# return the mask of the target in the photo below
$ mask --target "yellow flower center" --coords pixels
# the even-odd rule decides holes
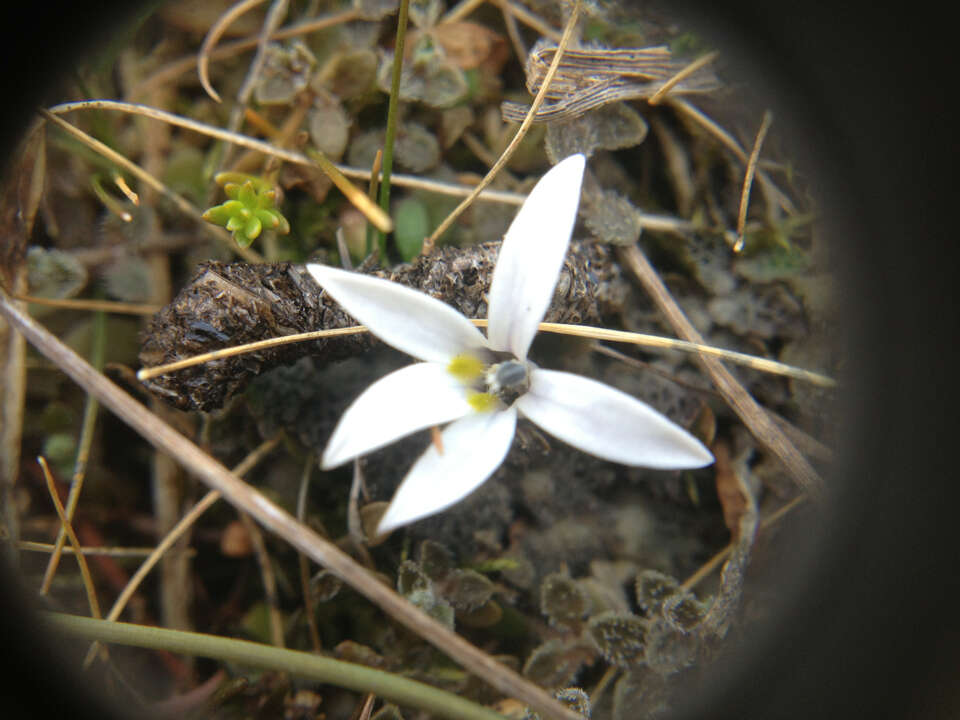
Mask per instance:
[[[464,353],[456,356],[451,360],[448,366],[448,371],[456,378],[464,383],[472,383],[478,380],[482,377],[485,370],[485,366],[483,362],[471,354]]]
[[[494,394],[483,392],[470,392],[467,396],[467,400],[470,406],[477,412],[490,412],[499,409],[501,402]]]

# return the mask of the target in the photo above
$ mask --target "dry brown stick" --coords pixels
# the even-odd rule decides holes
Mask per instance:
[[[720,393],[760,443],[778,457],[797,484],[815,499],[823,493],[823,481],[809,463],[790,441],[779,427],[719,360],[702,353],[698,353],[701,363]],[[686,317],[640,249],[635,245],[628,248],[620,248],[619,256],[622,264],[634,274],[678,335],[687,341],[703,344],[703,339]]]
[[[240,510],[247,512],[266,528],[325,567],[396,620],[505,695],[519,699],[548,717],[566,720],[582,720],[580,715],[565,707],[544,690],[507,668],[393,591],[342,551],[248,485],[109,380],[13,303],[5,291],[0,290],[0,311],[27,339],[35,348],[155,447],[169,454]]]

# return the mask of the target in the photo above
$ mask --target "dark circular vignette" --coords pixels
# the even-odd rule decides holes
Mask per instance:
[[[790,597],[769,628],[756,628],[754,640],[715,672],[715,682],[694,695],[680,717],[743,718],[901,717],[946,718],[960,713],[958,625],[954,601],[960,586],[955,558],[956,472],[945,460],[952,438],[955,392],[950,369],[952,299],[944,207],[958,154],[947,108],[952,71],[950,25],[926,4],[899,7],[895,14],[864,2],[831,6],[750,0],[730,0],[723,3],[679,3],[690,23],[722,50],[725,58],[766,90],[777,121],[807,142],[808,155],[797,160],[819,175],[826,231],[837,246],[839,306],[856,350],[844,375],[843,454],[829,478],[837,503],[818,542],[794,539],[814,560],[809,572],[782,578]],[[0,119],[4,166],[34,108],[49,99],[58,78],[82,52],[110,37],[118,22],[149,8],[143,4],[45,2],[5,4],[0,11],[6,33],[0,48],[7,102]],[[0,579],[0,636],[5,669],[0,680],[0,709],[4,718],[61,716],[111,718],[118,714],[93,698],[80,697],[82,684],[53,659],[57,641],[40,635],[11,577]]]
[[[32,1],[0,4],[0,25],[4,30],[0,50],[3,102],[0,121],[0,184],[7,181],[8,163],[37,107],[57,101],[59,89],[76,61],[111,38],[119,27],[147,9],[146,3],[42,1]],[[65,640],[44,632],[27,598],[5,558],[0,558],[0,716],[6,720],[49,717],[108,720],[123,720],[121,709],[110,704],[84,684],[84,678],[57,655]]]

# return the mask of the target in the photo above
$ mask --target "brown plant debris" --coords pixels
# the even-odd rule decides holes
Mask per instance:
[[[358,324],[322,291],[303,266],[286,263],[262,264],[203,262],[194,278],[148,324],[139,358],[144,367],[156,366],[217,349],[312,330],[349,327]],[[367,333],[293,344],[210,362],[144,382],[148,388],[176,408],[208,411],[221,407],[225,401],[244,388],[252,378],[273,367],[289,364],[309,354],[319,363],[335,362],[368,350],[377,341]],[[366,269],[366,273],[418,289],[450,304],[471,319],[487,316],[486,300],[500,243],[489,243],[465,249],[443,248],[429,257],[389,270]],[[618,270],[603,247],[573,244],[567,258],[545,321],[577,324],[598,322],[610,284],[619,280]]]
[[[544,103],[535,116],[536,123],[574,118],[588,111],[616,101],[642,99],[652,97],[662,85],[686,66],[688,61],[675,59],[666,46],[643,48],[618,48],[584,47],[568,49],[550,86]],[[556,51],[556,44],[541,40],[530,52],[526,67],[527,87],[532,96],[538,92]],[[717,79],[710,71],[700,70],[676,85],[671,92],[679,94],[709,91],[718,87]],[[529,105],[508,101],[501,104],[501,112],[506,121],[521,122],[529,110]]]

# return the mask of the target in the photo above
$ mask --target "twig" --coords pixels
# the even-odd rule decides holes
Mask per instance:
[[[788,365],[780,362],[706,345],[700,341],[694,342],[630,332],[555,323],[540,323],[540,330],[557,333],[610,341],[621,342],[712,356],[717,357],[764,372],[790,377],[824,387],[833,387],[837,384],[833,379],[818,373]]]
[[[505,695],[515,697],[549,717],[565,720],[582,720],[579,715],[561,704],[548,693],[477,648],[400,596],[338,548],[245,483],[105,377],[13,303],[5,291],[0,290],[0,311],[27,339],[39,352],[55,363],[68,375],[153,445],[169,454],[212,488],[219,491],[234,506],[250,514],[269,530],[309,556],[377,605],[386,613]]]
[[[422,254],[426,255],[431,252],[436,242],[464,210],[471,205],[478,194],[491,182],[510,159],[531,126],[538,111],[545,98],[551,82],[556,73],[563,55],[577,25],[581,4],[580,0],[576,0],[552,61],[545,75],[540,88],[524,120],[496,163],[484,177],[471,194],[455,208],[423,243]]]
[[[823,481],[809,463],[743,387],[717,359],[704,353],[699,353],[700,361],[723,397],[761,444],[778,457],[798,485],[815,498],[819,498],[823,491]],[[638,279],[676,333],[689,342],[702,343],[702,338],[690,323],[661,280],[638,247],[634,245],[628,248],[620,248],[619,256],[622,262]]]
[[[141,205],[139,195],[130,188],[123,176],[118,173],[115,173],[112,178],[115,184],[133,205],[138,207]]]
[[[769,111],[765,112],[747,163],[740,202],[737,226],[737,238],[732,250],[738,253],[742,250],[744,242],[744,231],[751,188],[756,170],[762,145],[772,122],[772,115]]]
[[[379,176],[382,166],[383,152],[382,148],[378,148],[375,154],[371,167],[368,189],[368,197],[372,202],[376,202],[379,189]],[[365,257],[369,257],[373,251],[375,237],[378,233],[371,225],[367,225],[366,232]]]

